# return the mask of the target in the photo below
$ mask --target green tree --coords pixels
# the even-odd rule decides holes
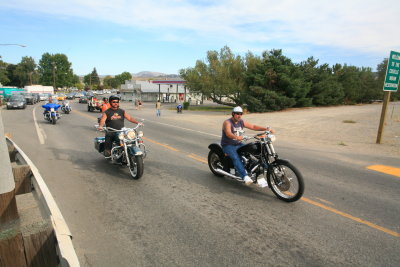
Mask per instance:
[[[68,86],[73,86],[73,71],[71,67],[72,64],[69,62],[67,56],[63,54],[54,54],[54,55],[45,52],[39,62],[38,70],[40,77],[40,83],[44,85],[52,85],[56,87],[56,88]]]
[[[120,74],[115,76],[115,78],[118,82],[119,84],[118,86],[125,83],[126,80],[130,80],[132,79],[132,75],[128,72],[124,72]]]
[[[229,47],[225,46],[219,52],[215,51],[207,51],[207,61],[205,62],[198,60],[194,68],[188,68],[180,70],[181,76],[187,81],[186,86],[193,92],[203,93],[206,97],[210,97],[214,102],[231,106],[240,105],[243,103],[243,94],[246,88],[244,77],[245,66],[243,59],[239,56],[233,54]]]
[[[246,101],[250,111],[261,111],[278,110],[294,106],[310,106],[312,99],[307,96],[311,88],[311,83],[306,81],[302,69],[297,65],[292,63],[290,59],[283,55],[281,50],[263,51],[261,60],[257,60],[253,57],[249,57],[253,65],[248,67],[245,75],[248,88],[246,95]]]
[[[310,82],[311,84],[311,89],[308,95],[308,97],[312,99],[312,103],[317,106],[324,105],[337,105],[342,103],[344,95],[343,86],[337,81],[337,77],[333,75],[333,70],[328,64],[324,64],[318,67],[318,60],[311,57],[305,61],[300,63],[300,68],[302,69],[305,81]]]
[[[8,64],[1,59],[1,55],[0,58],[0,83],[4,85],[8,85],[10,81],[10,80],[8,76],[9,72],[8,74],[7,68]]]
[[[26,85],[31,85],[37,82],[36,77],[37,79],[36,70],[37,66],[33,58],[31,57],[23,57],[20,63],[19,63],[14,71],[14,75],[18,78],[19,83],[18,85],[19,87],[23,87]]]
[[[90,89],[97,89],[97,88],[100,84],[100,79],[97,73],[97,71],[95,67],[91,73],[84,76],[84,81],[85,85],[89,86]]]

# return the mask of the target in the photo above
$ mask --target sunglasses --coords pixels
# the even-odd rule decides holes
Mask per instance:
[[[234,114],[238,115],[242,115],[244,114],[240,112],[236,112]]]
[[[111,101],[111,103],[119,103],[119,101]]]

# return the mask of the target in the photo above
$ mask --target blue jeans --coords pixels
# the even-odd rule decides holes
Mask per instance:
[[[156,109],[156,115],[159,116],[161,115],[161,113],[160,109]]]
[[[232,159],[234,167],[239,174],[242,179],[244,178],[244,176],[248,175],[246,170],[245,169],[243,163],[240,158],[237,152],[238,149],[245,145],[246,144],[241,144],[237,145],[226,145],[222,146],[223,152],[229,156]]]

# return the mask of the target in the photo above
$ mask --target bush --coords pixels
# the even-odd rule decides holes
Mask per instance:
[[[188,102],[183,102],[183,108],[184,110],[188,110],[190,103]]]

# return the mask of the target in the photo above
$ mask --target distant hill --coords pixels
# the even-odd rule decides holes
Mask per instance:
[[[134,77],[143,78],[177,78],[180,76],[176,74],[168,74],[157,72],[145,71],[141,71],[143,72],[136,73],[132,73],[133,78]]]

